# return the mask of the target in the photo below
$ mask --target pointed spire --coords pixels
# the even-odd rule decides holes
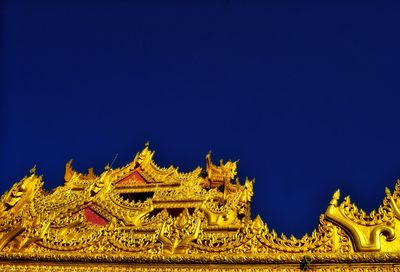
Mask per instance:
[[[73,171],[72,164],[73,160],[71,159],[66,163],[65,167],[65,171],[64,178],[65,182],[67,182],[71,180],[74,174],[74,169]]]
[[[333,199],[339,200],[340,196],[340,189],[338,189],[333,195]]]
[[[255,219],[253,221],[253,226],[257,231],[263,228],[264,227],[264,223],[260,216],[258,214]]]
[[[340,189],[338,189],[333,195],[331,200],[329,204],[330,205],[336,206],[338,205],[338,201],[340,197]]]
[[[36,164],[29,170],[31,171],[29,171],[31,175],[37,174],[36,173]]]

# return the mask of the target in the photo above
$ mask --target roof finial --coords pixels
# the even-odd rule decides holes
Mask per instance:
[[[30,170],[30,174],[33,175],[31,174],[36,174],[36,163]]]
[[[338,189],[333,195],[331,201],[330,200],[329,205],[337,206],[338,205],[338,201],[340,197],[340,190]]]
[[[385,187],[385,192],[387,196],[390,196],[391,194],[391,192],[389,188],[387,187]]]
[[[150,143],[149,141],[146,141],[145,146],[145,148],[148,148]]]

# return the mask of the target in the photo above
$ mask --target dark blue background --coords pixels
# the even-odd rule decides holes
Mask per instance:
[[[216,3],[158,2],[151,3],[103,2],[64,3],[60,2],[7,1],[2,8],[1,92],[0,177],[2,193],[24,176],[35,163],[40,174],[44,174],[45,185],[48,189],[63,184],[64,164],[74,157],[74,167],[82,172],[92,165],[98,173],[119,154],[113,166],[118,167],[130,162],[148,139],[156,153],[155,159],[162,166],[173,164],[185,171],[204,165],[204,155],[212,148],[215,163],[219,158],[239,160],[239,177],[256,177],[253,214],[260,214],[270,227],[282,232],[299,236],[315,228],[334,191],[340,187],[344,195],[350,194],[358,205],[367,210],[375,209],[381,203],[385,186],[392,188],[400,174],[399,80],[400,46],[400,6],[394,2],[340,3],[292,2],[240,3],[228,1]]]

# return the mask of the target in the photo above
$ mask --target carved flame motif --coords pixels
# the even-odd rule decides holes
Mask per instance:
[[[367,214],[353,204],[348,196],[341,204],[339,191],[334,194],[325,214],[321,215],[318,227],[310,234],[299,239],[278,234],[267,226],[259,216],[252,219],[250,212],[254,180],[246,179],[243,184],[236,178],[237,162],[221,162],[217,165],[213,164],[210,152],[206,157],[205,170],[199,167],[188,173],[181,173],[173,166],[166,168],[158,166],[153,160],[154,153],[147,146],[136,155],[132,162],[115,170],[108,167],[98,176],[91,168],[86,175],[72,169],[72,160],[66,164],[65,184],[47,193],[42,188],[42,177],[36,175],[34,169],[0,198],[0,254],[33,254],[39,256],[51,253],[66,256],[73,254],[109,256],[119,256],[134,253],[143,256],[179,256],[190,259],[200,255],[209,258],[225,256],[253,256],[257,258],[276,258],[280,260],[285,256],[302,260],[306,253],[312,257],[322,253],[334,256],[364,252],[400,253],[400,207],[400,186],[398,181],[393,193],[386,189],[386,196],[382,204],[377,210]]]

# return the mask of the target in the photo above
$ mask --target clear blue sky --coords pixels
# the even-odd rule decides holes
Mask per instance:
[[[256,177],[253,214],[260,214],[270,227],[287,234],[293,233],[299,236],[317,227],[319,214],[324,212],[333,192],[339,188],[365,210],[377,208],[383,198],[385,185],[392,188],[400,174],[400,96],[399,92],[400,52],[400,6],[394,1],[360,3],[343,1],[332,3],[273,1],[247,3],[231,1],[196,3],[181,1],[138,2],[124,1],[66,3],[69,1],[6,1],[2,6],[0,121],[0,188],[3,192],[20,179],[36,164],[39,173],[44,174],[45,186],[50,189],[63,183],[64,164],[73,157],[75,168],[84,171],[92,165],[98,173],[118,154],[114,168],[128,163],[148,139],[156,153],[155,160],[164,167],[173,164],[187,171],[204,164],[204,156],[211,148],[214,159],[239,159],[239,177]]]

